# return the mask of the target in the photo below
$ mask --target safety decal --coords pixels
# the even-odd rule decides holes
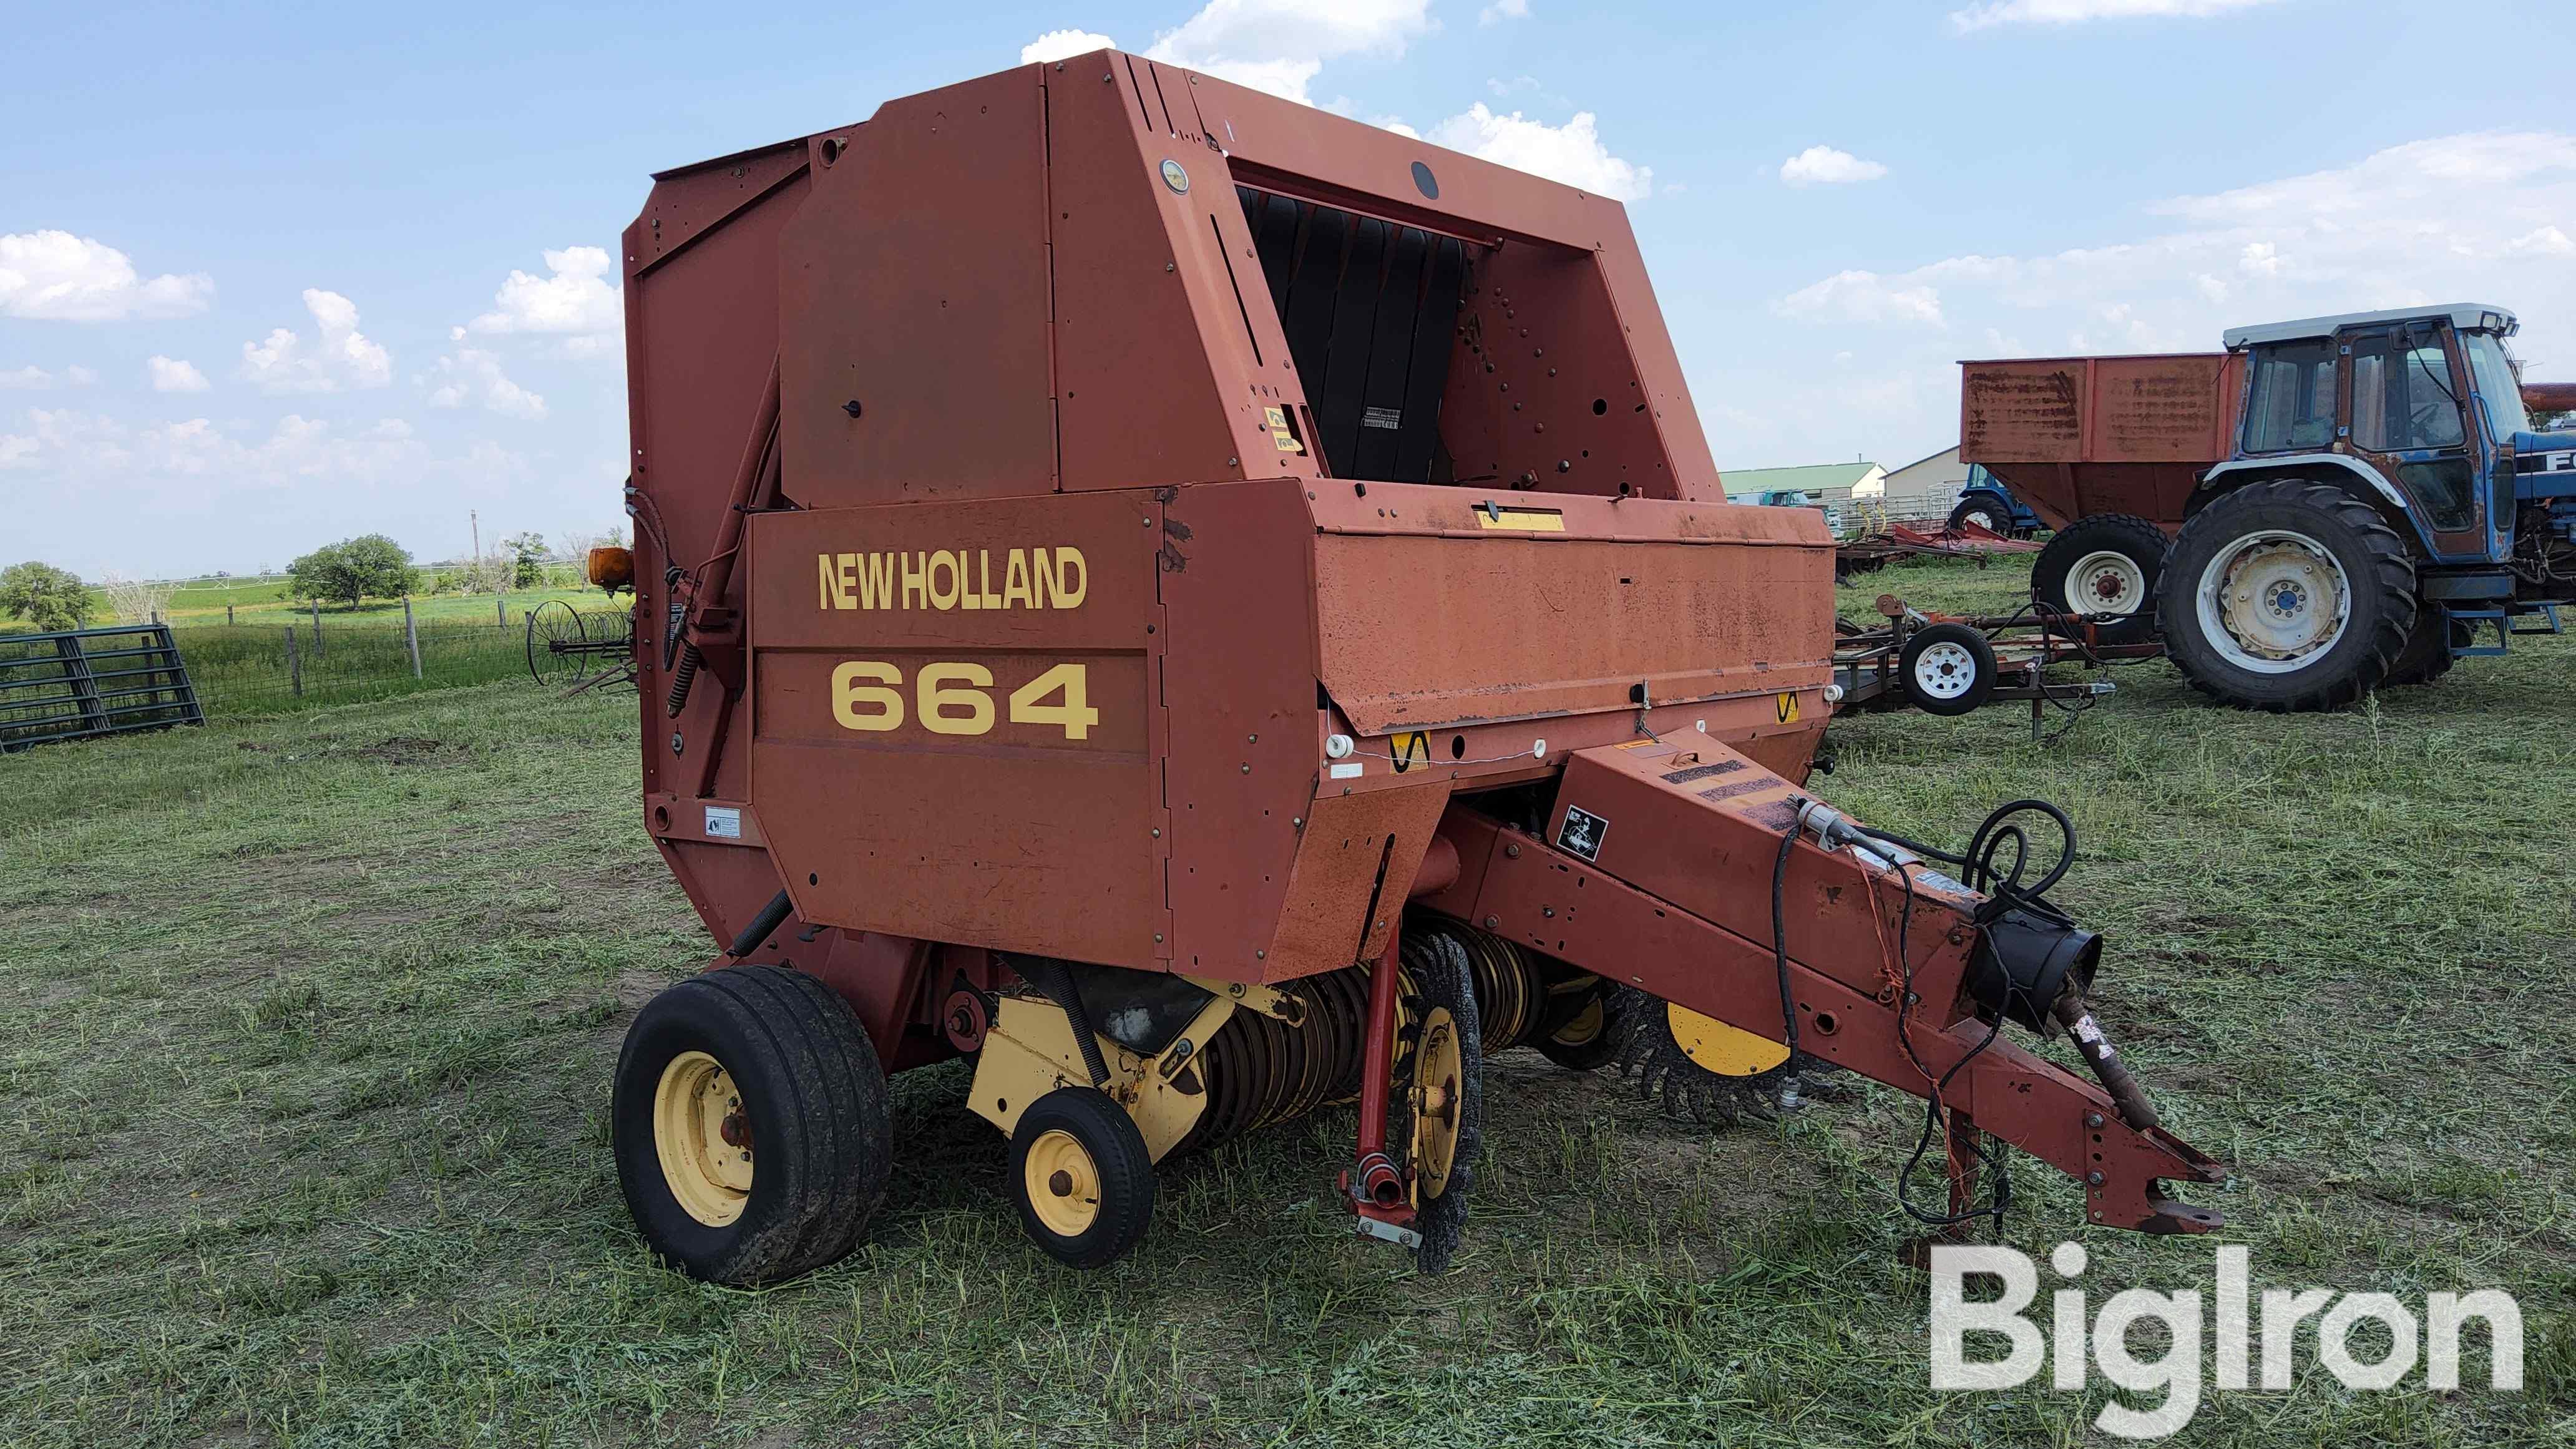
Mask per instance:
[[[1800,716],[1800,708],[1797,694],[1793,691],[1782,691],[1775,696],[1775,711],[1778,722],[1785,724],[1797,721]]]
[[[1266,424],[1278,451],[1285,453],[1302,454],[1304,449],[1290,422],[1285,407],[1270,406],[1264,408]]]
[[[1427,732],[1418,730],[1408,734],[1398,735],[1391,740],[1394,772],[1401,775],[1416,765],[1431,763]]]
[[[1401,431],[1401,410],[1374,406],[1363,408],[1362,427],[1394,431]]]
[[[1680,785],[1715,776],[1737,772],[1747,767],[1741,759],[1729,759],[1716,762],[1686,767],[1666,773],[1661,777],[1666,784]]]
[[[704,834],[711,839],[740,839],[743,833],[740,808],[711,806],[704,807]]]
[[[1558,845],[1569,853],[1588,861],[1595,861],[1609,822],[1604,818],[1578,807],[1569,806],[1558,836]]]

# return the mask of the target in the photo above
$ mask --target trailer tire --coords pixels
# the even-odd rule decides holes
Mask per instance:
[[[1972,712],[1990,699],[1996,686],[1998,664],[1990,642],[1981,631],[1963,624],[1946,622],[1929,625],[1912,633],[1898,655],[1898,679],[1906,700],[1916,708],[1935,716],[1957,716]]]
[[[2186,524],[2169,557],[2157,609],[2169,656],[2193,687],[2230,706],[2278,712],[2329,710],[2351,705],[2385,681],[2418,621],[2415,568],[2402,539],[2369,503],[2338,487],[2304,479],[2255,482],[2208,504]],[[2341,593],[2340,611],[2333,619],[2311,609],[2326,603],[2321,590]],[[2251,586],[2224,598],[2230,578]],[[2292,601],[2267,608],[2255,595]]]
[[[874,1047],[845,1000],[816,978],[783,966],[737,965],[701,974],[661,992],[638,1012],[621,1049],[612,1091],[613,1152],[624,1196],[644,1241],[664,1260],[695,1278],[736,1286],[778,1282],[828,1264],[850,1252],[885,1193],[891,1166],[891,1095]]]
[[[2059,530],[2041,550],[2033,565],[2032,596],[2041,607],[2061,614],[2096,617],[2095,636],[2103,644],[2136,644],[2154,638],[2158,585],[2168,548],[2166,536],[2154,522],[2132,515],[2106,513],[2087,516]]]
[[[1085,1269],[1103,1267],[1128,1253],[1145,1235],[1150,1224],[1156,1186],[1151,1155],[1139,1128],[1125,1109],[1107,1094],[1089,1086],[1064,1086],[1051,1091],[1023,1110],[1011,1138],[1010,1181],[1023,1228],[1040,1249],[1069,1266]]]

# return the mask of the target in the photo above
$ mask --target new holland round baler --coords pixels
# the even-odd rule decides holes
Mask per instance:
[[[2217,1216],[2166,1197],[2166,1181],[2218,1181],[2218,1167],[2162,1130],[2082,1003],[2100,943],[1973,850],[1966,884],[1822,805],[1804,785],[1830,706],[1833,542],[1812,512],[1728,506],[1620,204],[1169,65],[1104,51],[888,102],[867,122],[662,174],[625,241],[646,826],[723,954],[639,1012],[617,1069],[614,1134],[622,1184],[647,1241],[686,1271],[725,1282],[769,1281],[828,1262],[857,1242],[888,1178],[887,1073],[971,1056],[969,1106],[1006,1136],[1018,1214],[1040,1247],[1076,1265],[1109,1262],[1145,1231],[1157,1162],[1329,1104],[1357,1101],[1355,1141],[1334,1188],[1362,1231],[1446,1262],[1471,1193],[1484,1054],[1528,1045],[1575,1069],[1622,1063],[1677,1109],[1724,1117],[1795,1073],[1847,1068],[1938,1104],[1954,1219],[1966,1220],[1987,1141],[2010,1142],[2078,1179],[2095,1225],[2199,1232]],[[2070,1034],[2098,1081],[2001,1038],[2007,1026]]]

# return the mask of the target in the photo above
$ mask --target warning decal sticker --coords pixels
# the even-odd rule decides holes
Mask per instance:
[[[1569,806],[1557,842],[1560,848],[1587,861],[1595,861],[1608,825],[1607,820],[1579,807]]]

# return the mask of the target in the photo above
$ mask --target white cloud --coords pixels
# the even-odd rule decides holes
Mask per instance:
[[[1304,104],[1316,104],[1308,89],[1325,61],[1353,55],[1388,60],[1402,57],[1410,40],[1433,29],[1428,0],[1212,0],[1176,29],[1159,34],[1147,54],[1153,59],[1195,69]]]
[[[37,390],[51,387],[54,379],[51,373],[32,365],[14,369],[0,370],[0,390]]]
[[[1944,321],[1938,290],[1928,285],[1899,286],[1873,272],[1847,269],[1779,300],[1773,309],[1781,315],[1794,318],[1816,318],[1854,322],[1900,322],[1942,326]]]
[[[1022,64],[1049,62],[1097,50],[1116,48],[1116,41],[1105,35],[1078,29],[1062,29],[1043,33],[1021,49],[1020,60]]]
[[[66,368],[65,377],[68,382],[76,386],[85,386],[95,384],[99,379],[99,375],[94,369],[80,365],[74,365]]]
[[[0,315],[30,319],[89,321],[179,317],[202,311],[211,301],[215,287],[205,274],[163,275],[144,280],[125,253],[95,240],[56,229],[0,236]]]
[[[358,310],[347,296],[310,287],[301,295],[319,330],[316,344],[308,349],[300,335],[283,327],[272,330],[264,340],[244,343],[242,376],[271,393],[331,392],[347,388],[385,387],[393,378],[388,350],[358,332]]]
[[[2207,17],[2273,3],[2279,0],[1986,0],[1950,14],[1955,28],[1965,32],[2006,24],[2072,24],[2101,19],[2168,17]]]
[[[1478,18],[1480,26],[1491,26],[1508,19],[1523,19],[1529,15],[1528,0],[1495,0],[1480,10]]]
[[[100,483],[133,495],[200,498],[206,480],[218,480],[227,491],[280,491],[299,479],[327,481],[335,487],[415,482],[422,476],[430,454],[398,418],[344,434],[326,421],[288,414],[263,438],[245,438],[205,418],[137,426],[105,415],[71,410],[30,409],[23,415],[30,432],[0,437],[0,456],[14,450],[14,466],[45,468],[72,484]]]
[[[495,306],[450,334],[459,341],[467,335],[536,334],[566,338],[560,348],[567,356],[594,356],[610,351],[622,329],[623,317],[620,294],[611,280],[615,264],[610,252],[596,246],[575,246],[542,253],[550,274],[542,278],[514,268],[495,294]]]
[[[147,368],[150,384],[154,391],[165,393],[207,391],[211,385],[205,374],[190,362],[155,354],[147,360]]]
[[[1563,127],[1552,127],[1518,113],[1498,114],[1479,101],[1466,113],[1448,118],[1433,128],[1428,138],[1436,144],[1567,184],[1591,193],[1623,201],[1641,201],[1652,194],[1652,170],[1611,155],[1598,137],[1595,115],[1578,111]]]
[[[1842,150],[1820,144],[1809,148],[1783,162],[1779,170],[1780,179],[1793,186],[1865,182],[1883,178],[1889,169],[1883,164],[1862,159]]]
[[[454,408],[474,405],[502,415],[532,421],[545,419],[548,410],[544,398],[506,377],[499,357],[488,351],[463,347],[453,355],[440,357],[437,366],[441,384],[430,394],[433,407]]]
[[[2564,255],[2576,254],[2576,242],[2557,226],[2547,225],[2507,242],[2506,251],[2518,254]]]

